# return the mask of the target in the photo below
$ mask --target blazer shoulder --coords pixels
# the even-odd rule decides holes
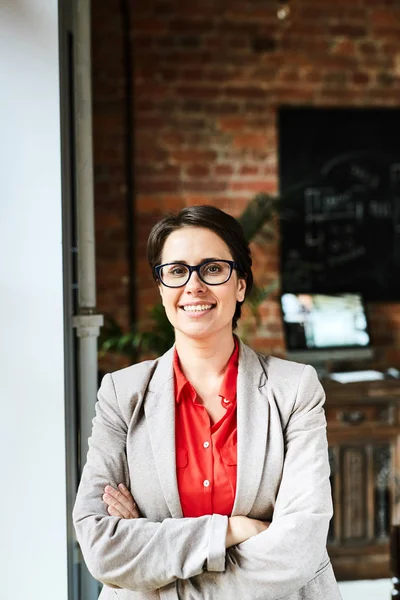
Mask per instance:
[[[139,382],[147,379],[149,375],[153,373],[158,363],[159,359],[155,359],[151,360],[146,360],[112,372],[110,374],[112,379],[114,383],[122,384],[135,382],[135,385],[139,384]]]
[[[297,404],[306,405],[313,396],[315,392],[321,387],[316,371],[312,366],[271,356],[260,355],[259,359],[263,363],[268,382],[268,388],[272,393],[278,410],[280,414],[283,427],[287,423],[289,418]]]
[[[117,404],[126,422],[129,423],[134,413],[140,410],[146,396],[147,390],[158,365],[159,359],[143,361],[122,369],[109,373],[103,380],[102,387],[108,376],[114,391]]]
[[[268,381],[270,387],[275,387],[281,385],[287,385],[292,389],[300,381],[306,365],[292,361],[264,354],[256,351],[242,342],[241,343],[241,357],[244,359],[242,364],[245,371],[249,371],[257,373],[260,372],[260,377],[261,387]],[[308,367],[313,371],[313,367]]]
[[[307,365],[269,355],[265,355],[259,354],[259,359],[263,364],[268,378],[275,381],[280,379],[292,381],[292,383],[301,378],[304,370]]]
[[[162,389],[166,381],[173,377],[173,372],[172,363],[174,348],[171,348],[162,356],[153,360],[147,360],[113,372],[108,375],[113,385],[117,402],[121,411],[128,420],[135,410],[140,411],[142,405],[148,393]]]

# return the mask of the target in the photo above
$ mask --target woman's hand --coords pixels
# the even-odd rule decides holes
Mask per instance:
[[[107,506],[107,510],[110,515],[127,519],[139,518],[140,515],[133,497],[128,489],[122,484],[118,484],[118,490],[109,485],[105,486],[105,492],[102,497]]]
[[[256,535],[268,529],[271,523],[268,521],[263,521],[243,516],[235,516],[229,518],[226,539],[226,548],[239,544]]]

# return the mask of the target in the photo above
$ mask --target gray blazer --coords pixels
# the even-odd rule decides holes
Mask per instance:
[[[86,563],[93,576],[105,584],[99,597],[103,600],[225,600],[234,598],[248,600],[341,600],[340,594],[326,550],[328,526],[332,513],[323,390],[313,367],[257,354],[241,342],[237,388],[237,488],[232,515],[246,515],[253,518],[272,521],[269,529],[230,549],[224,549],[228,517],[216,514],[195,518],[183,518],[177,486],[175,455],[173,349],[155,361],[146,361],[105,376],[99,392],[89,449],[73,513],[75,529]],[[116,485],[122,481],[130,488],[143,518],[126,520],[108,515],[102,496],[105,484]]]

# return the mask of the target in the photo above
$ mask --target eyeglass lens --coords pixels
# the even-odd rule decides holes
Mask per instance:
[[[212,284],[220,284],[226,282],[229,278],[231,272],[231,268],[229,263],[221,261],[214,261],[202,265],[200,268],[200,277],[205,283]],[[189,279],[190,271],[188,267],[183,264],[178,263],[164,266],[161,270],[160,275],[163,282],[167,285],[172,287],[184,285]]]

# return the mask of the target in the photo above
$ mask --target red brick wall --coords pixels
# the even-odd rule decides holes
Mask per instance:
[[[136,243],[136,289],[139,320],[145,327],[148,307],[157,300],[157,293],[145,262],[145,245],[150,226],[165,212],[198,203],[212,203],[238,216],[256,191],[276,192],[278,188],[276,112],[280,104],[327,106],[396,106],[400,104],[400,7],[397,0],[291,0],[292,12],[289,21],[281,22],[276,17],[277,2],[265,0],[190,0],[149,0],[132,4],[132,46],[134,54],[134,158]],[[100,311],[113,314],[126,327],[128,323],[128,274],[126,228],[126,184],[124,154],[124,88],[122,20],[117,0],[105,0],[93,4],[93,86],[98,305]],[[400,304],[372,304],[370,308],[372,331],[382,361],[400,366]],[[282,354],[284,350],[277,300],[271,299],[262,306],[262,324],[256,337],[249,337],[253,346],[266,352]],[[278,234],[276,226],[269,239],[253,243],[256,282],[268,282],[279,278],[277,249]],[[110,360],[102,363],[105,368],[113,368],[116,363]]]

